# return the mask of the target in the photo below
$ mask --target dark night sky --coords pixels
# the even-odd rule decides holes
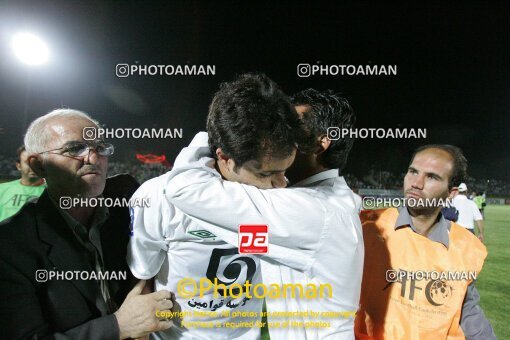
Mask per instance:
[[[463,149],[470,163],[469,172],[473,177],[510,179],[510,157],[508,137],[510,128],[510,6],[502,1],[465,2],[456,4],[429,3],[418,6],[361,2],[264,4],[259,2],[212,2],[90,1],[86,2],[0,1],[0,129],[0,155],[12,154],[22,139],[22,131],[31,120],[57,107],[68,107],[84,110],[109,127],[168,127],[183,128],[183,140],[115,140],[117,148],[114,160],[126,159],[136,153],[165,153],[171,161],[196,132],[204,129],[208,105],[220,82],[230,80],[238,73],[253,71],[265,72],[289,94],[305,88],[332,89],[345,93],[356,111],[358,127],[392,127],[427,128],[427,140],[356,140],[346,171],[362,176],[371,168],[400,172],[406,168],[412,149],[422,144],[435,143],[455,144]],[[299,79],[295,70],[299,63],[322,64],[397,64],[398,76],[315,76]],[[45,38],[52,51],[50,64],[30,70],[13,58],[9,44],[10,36],[18,31],[31,31]],[[115,64],[216,64],[216,76],[134,76],[119,79],[115,74]],[[23,114],[26,102],[28,111],[26,121]]]

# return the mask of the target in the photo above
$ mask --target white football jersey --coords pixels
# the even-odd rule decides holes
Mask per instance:
[[[167,179],[168,173],[144,183],[134,194],[132,198],[150,198],[150,207],[141,208],[135,207],[131,210],[132,235],[128,248],[128,264],[135,277],[142,279],[149,279],[155,276],[155,290],[166,289],[174,293],[183,315],[182,323],[178,320],[174,320],[174,326],[165,331],[154,334],[154,338],[169,339],[239,339],[247,340],[260,338],[260,327],[235,327],[236,322],[259,322],[262,305],[262,299],[247,298],[246,293],[233,288],[232,292],[240,298],[224,297],[222,289],[218,289],[218,296],[214,297],[212,289],[202,297],[197,296],[201,280],[207,278],[212,282],[216,279],[218,284],[223,284],[229,289],[232,284],[244,285],[247,280],[254,285],[261,282],[260,260],[257,256],[238,253],[238,248],[223,241],[211,232],[207,231],[197,223],[167,201],[163,192]],[[187,284],[182,287],[188,293],[196,292],[196,296],[190,297],[179,296],[178,283],[185,278]],[[237,312],[254,312],[251,317],[233,317]],[[224,327],[225,323],[233,323],[234,327]]]
[[[203,227],[233,245],[238,243],[238,230],[234,225],[243,221],[267,226],[268,252],[262,256],[262,275],[265,284],[299,284],[303,287],[318,287],[322,284],[331,286],[331,296],[313,297],[287,295],[282,298],[266,298],[268,327],[271,339],[336,340],[354,340],[354,316],[358,308],[363,271],[364,249],[362,230],[359,214],[362,199],[351,191],[337,169],[330,169],[308,177],[291,188],[262,190],[248,185],[225,181],[217,171],[208,165],[212,160],[209,151],[207,133],[198,133],[188,148],[183,149],[176,159],[166,187],[166,198],[195,219],[200,220]],[[278,312],[303,312],[297,316],[288,317],[279,315]],[[288,322],[286,327],[277,326]]]

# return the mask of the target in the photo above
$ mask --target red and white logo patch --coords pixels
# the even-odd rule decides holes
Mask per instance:
[[[267,254],[268,250],[268,225],[239,225],[239,253],[258,254]]]

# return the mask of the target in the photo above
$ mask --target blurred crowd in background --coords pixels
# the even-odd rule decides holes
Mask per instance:
[[[354,189],[393,189],[397,190],[401,189],[405,173],[397,174],[386,171],[380,171],[372,169],[364,177],[360,178],[351,174],[343,174],[350,187]],[[113,161],[109,162],[109,176],[121,173],[127,173],[136,178],[139,183],[143,183],[149,179],[156,177],[172,169],[159,163],[147,164],[135,160],[130,162]],[[476,179],[468,176],[466,183],[470,191],[475,191],[479,193],[485,192],[488,196],[506,198],[510,197],[510,183],[500,180],[488,179]],[[10,180],[19,178],[19,173],[15,168],[16,158],[5,158],[0,155],[0,181]]]

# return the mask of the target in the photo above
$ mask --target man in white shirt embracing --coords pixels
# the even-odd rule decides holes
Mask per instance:
[[[170,339],[240,339],[247,340],[260,338],[260,316],[263,300],[251,297],[250,290],[245,288],[245,283],[261,284],[260,257],[249,254],[239,254],[237,246],[228,243],[219,235],[206,229],[199,221],[187,215],[168,201],[165,195],[172,171],[144,183],[133,196],[132,200],[150,198],[150,207],[135,208],[131,211],[132,235],[128,250],[128,264],[135,277],[142,279],[154,279],[156,290],[166,289],[175,292],[176,304],[180,310],[173,315],[163,314],[157,316],[162,318],[170,316],[174,319],[174,328],[152,335],[157,338]],[[214,154],[209,170],[228,180],[249,184],[265,189],[287,186],[284,174],[295,158],[296,146],[306,134],[302,128],[302,124],[288,98],[273,81],[263,75],[245,74],[231,82],[223,84],[214,97],[210,107],[207,123],[211,148],[207,147],[208,139],[206,134],[202,143],[206,146],[196,156]],[[202,295],[196,294],[201,286],[208,286],[212,281],[220,287],[217,292],[209,290]],[[228,207],[222,206],[221,214],[230,214]],[[227,296],[223,294],[226,289],[233,294]]]
[[[253,186],[229,181],[212,166],[218,159],[218,152],[213,142],[214,136],[209,130],[209,144],[206,133],[197,134],[191,144],[179,154],[165,187],[165,195],[169,202],[189,216],[204,229],[232,245],[239,245],[239,225],[267,225],[268,251],[261,257],[263,282],[267,285],[275,284],[279,286],[290,283],[311,289],[330,284],[332,295],[317,297],[289,292],[286,297],[273,298],[266,296],[270,337],[274,339],[354,339],[353,329],[355,312],[358,308],[363,265],[364,249],[359,215],[361,199],[352,192],[338,172],[345,166],[353,139],[339,137],[340,129],[353,127],[354,113],[346,99],[336,94],[309,89],[294,96],[293,103],[305,126],[306,136],[313,137],[315,144],[313,149],[298,151],[295,162],[288,174],[290,180],[295,183],[291,188],[263,190]]]

